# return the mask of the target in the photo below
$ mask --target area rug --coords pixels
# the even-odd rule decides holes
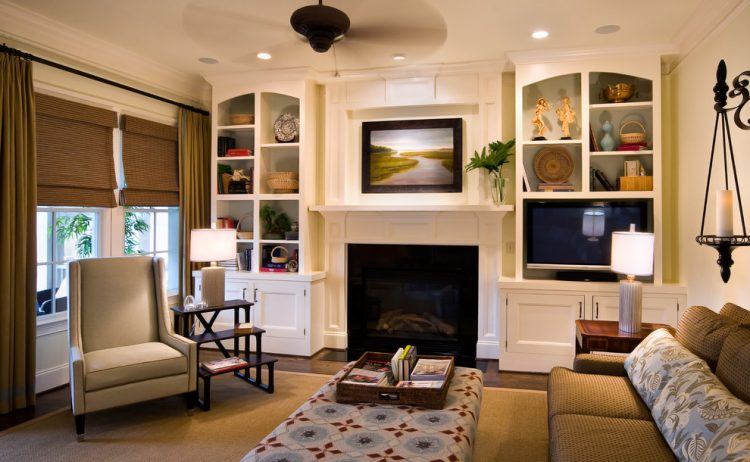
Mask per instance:
[[[28,461],[163,461],[182,460],[229,461],[238,460],[328,380],[329,376],[278,371],[276,378],[276,391],[272,396],[227,375],[215,378],[212,384],[212,409],[208,412],[196,410],[193,416],[186,416],[184,402],[179,396],[92,414],[86,418],[86,440],[81,443],[76,442],[73,419],[68,408],[31,421],[0,434],[0,460]],[[545,461],[547,457],[546,393],[485,387],[474,453],[474,461]]]

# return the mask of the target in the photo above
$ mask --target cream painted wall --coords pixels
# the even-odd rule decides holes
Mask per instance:
[[[715,80],[715,69],[720,59],[726,59],[730,78],[750,68],[750,48],[746,46],[750,25],[750,7],[746,7],[729,22],[710,36],[687,56],[668,77],[671,94],[671,108],[672,158],[670,163],[665,165],[665,175],[672,175],[672,191],[675,195],[678,223],[674,233],[679,241],[677,260],[680,281],[688,286],[688,305],[701,304],[717,310],[728,300],[750,308],[750,249],[742,248],[735,251],[731,279],[727,285],[722,282],[716,262],[717,253],[714,249],[698,246],[694,240],[700,229],[703,199],[715,113],[713,109],[712,90]],[[746,214],[750,220],[750,131],[744,131],[732,124],[733,140]],[[706,226],[709,233],[714,232],[714,192],[709,197]],[[713,186],[723,179],[723,169],[715,165]],[[735,210],[735,232],[741,229],[737,210]],[[745,118],[750,117],[750,107],[745,107]],[[665,212],[669,202],[665,199]]]

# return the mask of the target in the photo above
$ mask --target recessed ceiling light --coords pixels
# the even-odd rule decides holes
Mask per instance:
[[[537,39],[543,39],[548,37],[549,36],[549,32],[545,30],[536,30],[531,34],[532,38]]]
[[[401,61],[406,59],[406,57],[405,55],[401,53],[397,53],[392,56],[392,59],[396,61]]]
[[[611,34],[619,31],[622,28],[618,25],[614,24],[611,24],[607,25],[603,25],[596,28],[595,31],[598,34]]]
[[[270,53],[266,52],[260,52],[256,55],[258,59],[265,60],[269,60],[273,57],[272,56]]]
[[[197,60],[200,62],[206,64],[217,64],[219,61],[217,59],[209,57],[202,57]]]

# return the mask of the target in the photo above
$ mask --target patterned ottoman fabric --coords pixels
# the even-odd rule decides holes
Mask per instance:
[[[328,461],[337,462],[367,460],[378,461],[471,461],[482,396],[482,371],[470,368],[456,367],[444,408],[440,410],[431,410],[417,407],[373,404],[339,404],[335,402],[335,385],[337,380],[352,367],[350,363],[276,428],[243,458],[244,462],[284,462]]]

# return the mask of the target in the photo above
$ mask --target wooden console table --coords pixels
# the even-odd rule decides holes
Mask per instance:
[[[197,343],[198,380],[203,380],[203,398],[199,396],[198,405],[204,410],[210,410],[210,404],[211,376],[232,372],[234,376],[241,379],[270,393],[274,393],[274,365],[279,359],[262,353],[261,337],[265,330],[255,327],[248,333],[236,333],[234,328],[220,331],[213,331],[213,325],[222,310],[234,310],[234,326],[240,323],[240,310],[244,311],[244,322],[250,322],[250,309],[254,303],[244,300],[227,301],[222,305],[190,310],[186,310],[181,306],[170,307],[175,314],[175,330],[185,337]],[[237,356],[245,360],[248,364],[216,372],[209,371],[202,366],[200,360],[200,348],[202,344],[214,342],[220,352],[226,357]],[[205,331],[199,334],[190,333],[193,315],[197,319]],[[268,384],[262,383],[261,368],[265,365],[268,369]],[[228,339],[233,339],[233,352],[228,351],[221,342]],[[256,339],[256,352],[250,352],[250,336]],[[244,347],[241,355],[239,349],[239,338],[244,338]],[[250,376],[250,368],[255,368],[256,375],[254,379]],[[212,312],[210,319],[206,320],[203,315]]]
[[[671,330],[671,326],[665,324],[643,323],[641,331],[637,333],[628,333],[619,331],[619,323],[616,321],[586,320],[579,319],[575,321],[576,325],[576,337],[575,354],[588,353],[595,351],[601,351],[617,353],[630,353],[647,336],[653,331],[660,328],[667,328]]]

